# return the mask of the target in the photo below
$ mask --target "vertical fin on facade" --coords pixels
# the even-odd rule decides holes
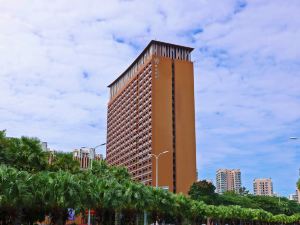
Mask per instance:
[[[172,128],[173,152],[173,192],[176,193],[176,123],[175,106],[175,67],[174,60],[172,60]]]

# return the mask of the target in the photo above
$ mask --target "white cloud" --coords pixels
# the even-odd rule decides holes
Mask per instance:
[[[243,178],[246,184],[251,186],[252,177],[269,174],[277,180],[298,166],[299,156],[295,150],[298,144],[286,142],[286,137],[297,135],[300,120],[299,71],[300,38],[299,1],[259,0],[244,1],[240,0],[213,1],[203,0],[175,1],[98,1],[94,0],[56,1],[34,1],[0,0],[0,129],[6,129],[9,136],[27,135],[36,136],[49,143],[51,147],[66,150],[86,145],[92,146],[104,142],[106,134],[106,106],[108,99],[108,90],[106,86],[116,78],[132,61],[151,39],[157,39],[194,47],[196,103],[197,128],[198,166],[202,178],[214,178],[214,172],[218,167],[233,166],[239,167],[248,174]],[[278,190],[286,194],[294,189],[294,183],[276,183]],[[290,162],[281,174],[275,175],[279,170],[276,166],[282,158]],[[261,163],[268,159],[269,155],[273,157],[267,164]],[[267,171],[266,166],[276,169]],[[281,150],[288,147],[288,151]]]

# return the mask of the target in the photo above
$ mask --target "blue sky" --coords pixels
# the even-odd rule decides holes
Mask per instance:
[[[8,136],[35,136],[49,143],[51,148],[68,151],[81,146],[94,146],[105,141],[106,133],[106,108],[108,100],[108,90],[106,86],[118,76],[147,44],[151,39],[155,39],[194,47],[193,58],[195,67],[197,147],[197,164],[200,180],[205,178],[215,180],[215,171],[219,168],[241,168],[243,185],[252,191],[252,180],[257,177],[270,177],[274,180],[274,191],[284,196],[294,192],[300,164],[300,141],[290,141],[289,136],[300,136],[300,2],[296,0],[257,0],[247,1],[239,0],[133,1],[109,1],[75,0],[71,2],[66,0],[46,1],[0,0],[0,129],[6,129]]]

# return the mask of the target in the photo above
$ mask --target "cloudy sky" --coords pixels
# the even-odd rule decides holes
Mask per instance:
[[[275,192],[285,195],[294,192],[300,164],[300,141],[290,141],[289,136],[300,136],[300,0],[221,0],[150,1],[50,0],[0,0],[0,129],[7,129],[7,136],[35,136],[48,143],[51,148],[68,151],[81,146],[93,146],[106,141],[106,108],[108,100],[108,90],[106,86],[118,76],[142,50],[151,39],[165,41],[194,47],[193,58],[195,67],[197,147],[197,165],[200,179],[206,178],[215,180],[215,171],[219,168],[241,168],[243,185],[252,191],[252,180],[256,177],[269,177],[273,179]]]

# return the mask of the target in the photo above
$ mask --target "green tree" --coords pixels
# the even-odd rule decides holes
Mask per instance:
[[[205,220],[207,219],[206,216],[207,205],[204,202],[200,201],[192,201],[190,211],[190,217],[193,223],[198,224],[202,224],[207,222]]]
[[[73,159],[73,157],[72,153],[56,152],[58,153],[55,153],[53,160],[49,166],[49,170],[52,171],[60,171],[58,170],[68,171],[72,173],[78,173],[80,170],[80,165],[79,161]]]
[[[241,187],[239,190],[239,194],[243,195],[247,195],[251,193],[248,192],[250,191],[245,188],[247,187]]]
[[[284,214],[291,215],[295,213],[300,213],[300,205],[293,201],[289,200],[288,199],[284,197],[280,197],[270,196],[258,196],[250,195],[246,197],[257,204],[255,207],[250,207],[253,208],[260,208],[274,214]]]
[[[254,201],[246,196],[243,196],[234,192],[225,192],[224,194],[220,195],[218,195],[218,205],[238,205],[245,208],[259,208],[259,205]]]
[[[221,206],[207,205],[201,201],[191,199],[183,195],[174,194],[164,190],[146,186],[126,179],[127,175],[121,179],[120,172],[116,173],[116,168],[109,167],[104,163],[98,163],[95,166],[96,171],[83,171],[74,174],[68,171],[64,171],[60,170],[56,172],[43,171],[32,173],[3,165],[0,166],[0,224],[33,224],[34,222],[43,220],[46,214],[50,216],[52,224],[64,224],[67,217],[67,208],[73,208],[78,212],[82,212],[89,208],[96,210],[97,221],[101,224],[114,224],[114,220],[121,220],[121,224],[138,224],[141,222],[140,217],[144,210],[148,211],[151,218],[149,222],[157,221],[175,224],[200,224],[208,222],[221,225],[228,224],[232,225],[243,224],[269,225],[288,224],[299,224],[300,218],[300,214],[287,215],[286,213],[282,213],[274,215],[267,211],[259,208],[254,209],[246,208],[236,205],[219,205]],[[221,196],[234,197],[233,193],[227,193]],[[244,196],[237,195],[241,200]]]
[[[6,138],[4,130],[0,134],[0,159],[2,164],[0,168],[0,224],[27,224],[31,225],[37,221],[42,221],[46,215],[50,216],[52,224],[64,224],[67,217],[67,209],[72,208],[79,212],[83,212],[87,209],[95,209],[97,222],[102,225],[113,224],[120,220],[122,224],[139,224],[144,210],[148,212],[150,222],[156,221],[175,224],[202,224],[207,222],[221,225],[228,224],[233,225],[242,224],[269,225],[288,224],[299,225],[300,217],[299,204],[284,198],[265,196],[255,196],[248,194],[242,195],[230,192],[219,195],[215,194],[213,185],[203,181],[193,184],[190,191],[191,198],[180,194],[174,194],[164,190],[151,187],[132,181],[128,172],[125,168],[113,167],[108,166],[104,161],[93,161],[93,170],[79,170],[79,163],[73,159],[71,154],[63,153],[58,153],[50,167],[46,165],[45,155],[42,151],[38,139],[26,138]],[[42,158],[42,163],[36,161]]]
[[[217,200],[218,196],[215,192],[215,187],[212,183],[208,182],[205,180],[194,182],[190,188],[189,193],[188,193],[191,198],[195,200],[198,200],[203,201],[208,204],[217,204]]]
[[[215,186],[210,182],[205,181],[207,180],[200,180],[202,181],[198,181],[192,184],[191,188],[190,189],[189,194],[192,198],[194,196],[195,198],[199,196],[215,195]]]
[[[5,130],[1,131],[0,132],[0,160],[1,164],[8,164],[8,156],[7,154],[9,150],[9,143],[7,137],[6,139],[6,135]]]
[[[3,164],[9,165],[18,169],[33,172],[44,170],[47,168],[47,155],[42,149],[40,141],[36,138],[23,137],[19,138],[7,138],[4,131],[0,131],[0,162]]]
[[[0,168],[0,178],[1,182],[0,189],[0,210],[3,214],[1,220],[3,221],[10,222],[16,224],[21,224],[22,221],[23,211],[30,201],[31,195],[27,188],[31,178],[30,174],[25,171],[19,171],[13,168],[1,165]]]
[[[43,192],[47,197],[46,208],[48,209],[51,216],[51,221],[55,224],[65,224],[67,217],[67,208],[73,208],[78,209],[83,206],[82,201],[82,196],[84,196],[84,185],[80,182],[79,177],[68,172],[64,171],[60,171],[56,172],[42,172],[38,175],[48,177],[48,182],[46,179],[47,185],[39,188],[44,188]]]

